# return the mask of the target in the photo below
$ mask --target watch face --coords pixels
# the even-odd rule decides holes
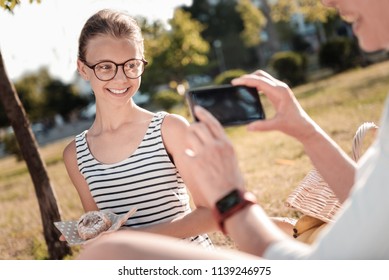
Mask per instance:
[[[241,202],[241,198],[238,191],[236,190],[234,190],[216,203],[216,206],[219,211],[221,214],[225,213],[233,207]]]

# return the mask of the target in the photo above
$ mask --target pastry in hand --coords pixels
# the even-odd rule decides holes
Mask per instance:
[[[77,226],[79,235],[82,239],[86,240],[91,239],[97,236],[101,233],[108,230],[112,225],[112,223],[108,215],[100,211],[89,211],[81,216],[79,220]]]

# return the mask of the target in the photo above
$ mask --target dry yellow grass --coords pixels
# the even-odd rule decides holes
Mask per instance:
[[[389,62],[384,62],[362,69],[355,70],[320,81],[307,84],[293,89],[302,105],[317,123],[337,141],[347,152],[351,152],[351,142],[356,129],[362,122],[371,121],[378,123],[383,107],[384,100],[389,89]],[[285,207],[283,203],[288,195],[311,168],[311,163],[304,153],[303,147],[293,139],[278,132],[254,133],[247,132],[243,126],[227,130],[235,146],[240,160],[241,168],[245,175],[247,187],[256,194],[260,203],[268,214],[272,216],[285,216],[294,217],[298,214]],[[0,160],[0,259],[39,259],[47,257],[46,247],[42,233],[42,226],[38,207],[32,183],[24,163],[17,163],[13,157],[7,157]],[[82,214],[82,208],[78,196],[67,175],[61,157],[63,148],[71,140],[69,138],[41,148],[41,154],[47,164],[48,173],[55,191],[63,220],[76,219]],[[213,234],[212,238],[216,244],[233,248],[233,243],[219,234]],[[268,117],[272,116],[272,111],[267,101],[263,99]],[[372,136],[365,140],[366,146],[371,142]],[[75,248],[75,256],[79,249]]]

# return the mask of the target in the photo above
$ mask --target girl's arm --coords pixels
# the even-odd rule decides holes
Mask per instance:
[[[172,158],[190,193],[192,200],[195,209],[190,213],[175,219],[169,222],[140,228],[138,230],[181,238],[185,238],[209,232],[213,232],[218,230],[217,224],[214,220],[211,210],[205,207],[205,203],[198,191],[196,185],[190,180],[191,176],[187,176],[191,171],[189,166],[183,162],[184,158],[184,138],[187,132],[189,125],[187,121],[181,116],[170,114],[165,117],[162,127],[162,137],[166,148],[169,154]]]
[[[82,175],[79,170],[76,155],[76,145],[74,140],[66,146],[64,150],[63,155],[64,163],[69,176],[78,193],[85,212],[90,211],[97,211],[98,208],[91,194],[87,183]]]

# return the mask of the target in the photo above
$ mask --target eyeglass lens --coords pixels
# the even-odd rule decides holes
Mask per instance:
[[[118,70],[118,66],[123,66],[123,70],[124,72],[127,77],[133,79],[137,78],[142,75],[142,74],[144,70],[144,62],[141,60],[137,59],[133,59],[128,61],[123,64],[116,64],[112,62],[108,61],[99,63],[94,67],[94,71],[97,77],[101,80],[110,80],[114,78]]]

